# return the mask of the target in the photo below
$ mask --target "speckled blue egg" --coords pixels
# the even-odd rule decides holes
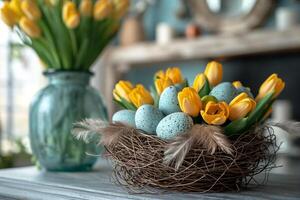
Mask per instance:
[[[167,88],[166,88],[163,92],[160,97],[159,104],[159,110],[163,112],[166,115],[168,115],[175,112],[180,112],[181,110],[179,106],[178,98],[177,97],[178,93],[176,88],[175,86],[171,86]]]
[[[244,92],[249,96],[249,97],[254,98],[253,94],[252,94],[250,89],[246,87],[242,87],[244,86],[241,87],[237,89],[239,95],[240,94]]]
[[[126,125],[133,127],[135,127],[135,111],[129,110],[122,110],[117,112],[113,115],[112,120],[113,123],[119,122]]]
[[[238,92],[236,88],[231,84],[233,83],[228,82],[224,82],[218,85],[213,88],[209,95],[216,97],[218,101],[224,101],[229,104],[238,94]]]
[[[135,120],[136,128],[140,129],[144,131],[149,134],[155,134],[158,123],[164,118],[164,114],[158,109],[155,107],[151,105],[144,105],[140,107],[139,107],[137,111],[136,110]]]
[[[188,115],[182,112],[177,112],[169,115],[162,119],[158,125],[156,131],[158,136],[163,139],[168,140],[174,138],[179,135],[184,133],[190,129],[191,129],[193,125],[193,121],[191,117]]]

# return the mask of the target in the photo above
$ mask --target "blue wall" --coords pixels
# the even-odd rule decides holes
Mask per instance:
[[[223,60],[222,62],[224,66],[224,80],[228,81],[241,80],[246,85],[252,88],[256,92],[259,86],[264,80],[266,77],[272,73],[277,73],[286,80],[287,86],[281,97],[283,99],[287,99],[293,102],[294,110],[294,118],[300,120],[300,106],[298,103],[298,99],[300,99],[300,74],[300,53],[287,53],[285,54],[278,54],[259,56],[253,56]],[[145,16],[145,28],[149,40],[153,40],[155,36],[155,27],[158,22],[166,22],[172,25],[179,33],[183,33],[185,27],[189,20],[181,20],[177,19],[174,13],[178,8],[180,1],[178,0],[158,0],[157,4],[149,9]],[[140,66],[133,69],[124,78],[136,83],[142,83],[146,85],[152,84],[152,76],[147,75],[154,74],[157,70],[173,66],[178,66],[182,68],[183,73],[188,79],[191,84],[196,73],[202,72],[208,60],[195,60],[188,62],[182,62],[158,64],[154,66]],[[276,7],[282,6],[300,10],[300,1],[294,0],[281,0],[277,2]],[[264,25],[269,28],[274,26],[274,10]]]

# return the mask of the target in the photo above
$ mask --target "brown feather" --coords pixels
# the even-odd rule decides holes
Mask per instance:
[[[81,139],[87,143],[91,142],[91,141],[96,139],[100,139],[99,135],[101,135],[101,130],[109,125],[109,123],[100,119],[86,119],[80,122],[74,123],[73,130],[72,128],[72,133],[75,137],[75,138],[79,140]]]
[[[109,146],[114,144],[118,142],[118,140],[121,135],[125,135],[137,130],[133,129],[135,128],[128,127],[120,123],[112,124],[109,123],[99,119],[95,120],[96,119],[87,119],[85,120],[74,124],[74,129],[73,127],[72,133],[78,140],[81,139],[87,143],[97,140],[98,144],[101,144],[105,146]]]
[[[101,130],[102,134],[101,141],[100,139],[100,144],[104,145],[105,146],[109,146],[117,143],[120,136],[130,134],[136,132],[137,132],[137,130],[131,127],[124,125],[120,123],[115,123],[117,124],[111,124],[108,126],[107,126]]]
[[[174,141],[169,144],[164,154],[164,163],[168,165],[175,162],[175,169],[178,170],[193,145],[202,145],[210,154],[214,154],[218,148],[225,153],[232,155],[233,149],[232,151],[231,144],[223,133],[221,128],[214,126],[202,125],[196,124],[198,125],[194,125],[190,131],[177,137]]]

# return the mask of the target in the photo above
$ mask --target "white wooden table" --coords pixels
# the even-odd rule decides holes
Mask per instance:
[[[183,199],[198,199],[196,200],[209,199],[215,200],[222,199],[242,199],[249,200],[255,199],[262,200],[266,199],[285,200],[293,200],[300,199],[300,164],[299,160],[292,168],[283,168],[286,174],[279,174],[280,170],[271,174],[267,185],[254,188],[237,193],[212,193],[208,194],[182,193],[166,193],[158,195],[142,194],[144,195],[136,195],[128,194],[125,189],[112,183],[110,179],[111,169],[109,163],[103,161],[98,165],[98,169],[92,172],[82,173],[59,173],[38,171],[33,167],[29,167],[16,169],[0,170],[0,200],[13,199],[31,200],[38,199],[64,200],[73,199],[86,199],[90,200],[97,199],[103,199],[107,200],[112,199],[116,200],[121,199],[136,199],[141,200],[164,199],[168,200]],[[280,160],[284,163],[288,163],[290,161]]]

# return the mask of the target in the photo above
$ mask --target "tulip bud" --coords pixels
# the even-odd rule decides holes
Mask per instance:
[[[216,103],[212,101],[211,101],[206,104],[205,109],[201,111],[201,115],[204,121],[208,124],[213,125],[217,125],[219,126],[225,123],[229,116],[229,108],[227,104],[228,103],[222,102]]]
[[[212,61],[207,64],[204,74],[205,74],[210,84],[210,85],[214,86],[218,84],[222,81],[223,73],[222,64],[219,63],[215,61]]]
[[[130,92],[129,97],[130,101],[138,108],[143,105],[146,104],[148,104],[153,105],[154,103],[153,97],[151,95],[149,91],[145,89],[143,85],[139,84]]]
[[[179,68],[175,67],[173,68],[168,68],[166,72],[166,76],[174,83],[172,84],[178,84],[183,82],[184,81],[182,77],[182,74]]]
[[[243,86],[241,82],[239,81],[235,81],[231,84],[233,84],[233,86],[237,89],[242,87]]]
[[[155,84],[156,90],[159,95],[164,91],[164,89],[174,84],[172,82],[169,78],[165,78],[163,79],[157,79],[155,80]]]
[[[234,98],[229,105],[229,110],[230,112],[229,119],[232,121],[238,120],[243,118],[247,116],[251,111],[255,109],[256,105],[256,102],[245,93],[241,93],[241,94]]]
[[[126,101],[130,102],[129,95],[129,94],[132,90],[133,88],[132,84],[128,81],[119,81],[116,85],[114,90],[113,91],[114,98],[118,101],[121,101],[121,98],[125,99]]]
[[[77,10],[76,5],[74,2],[69,1],[65,3],[63,7],[63,20],[67,27],[71,29],[73,29],[77,27],[79,25],[80,21],[80,16]]]
[[[18,17],[16,13],[11,9],[9,4],[8,2],[4,2],[4,4],[0,11],[1,13],[1,18],[4,22],[6,24],[11,27],[12,27],[18,23]]]
[[[20,19],[24,14],[22,11],[21,6],[21,0],[11,0],[10,3],[10,7],[15,13],[18,17],[18,22]]]
[[[80,5],[80,12],[83,16],[87,16],[88,17],[92,16],[93,10],[93,4],[92,0],[82,0],[82,1]]]
[[[273,98],[279,97],[278,96],[282,91],[285,87],[285,82],[280,78],[279,78],[277,74],[272,74],[272,75],[268,77],[268,78],[261,86],[259,90],[259,93],[257,97],[256,98],[257,103],[259,101],[263,98],[270,93],[274,92],[274,94]]]
[[[200,113],[200,111],[202,107],[202,103],[200,98],[198,94],[194,88],[185,87],[182,91],[178,93],[178,99],[179,105],[182,111],[187,114],[193,117],[197,117]]]
[[[36,38],[40,37],[41,33],[41,31],[37,24],[34,21],[27,18],[26,17],[22,17],[19,23],[19,24],[21,28],[26,34],[32,38]]]
[[[200,74],[198,74],[195,79],[193,84],[193,88],[198,92],[202,89],[206,82],[206,78],[204,74],[202,73]]]
[[[115,17],[118,19],[122,18],[127,12],[128,9],[130,5],[130,0],[113,0],[115,9]]]
[[[32,20],[37,20],[41,18],[41,13],[38,7],[34,1],[32,0],[23,0],[21,4],[21,8],[26,17]]]
[[[101,20],[109,16],[110,16],[113,11],[113,2],[112,4],[111,0],[97,0],[96,4],[95,2],[94,11],[94,18],[97,20]]]

